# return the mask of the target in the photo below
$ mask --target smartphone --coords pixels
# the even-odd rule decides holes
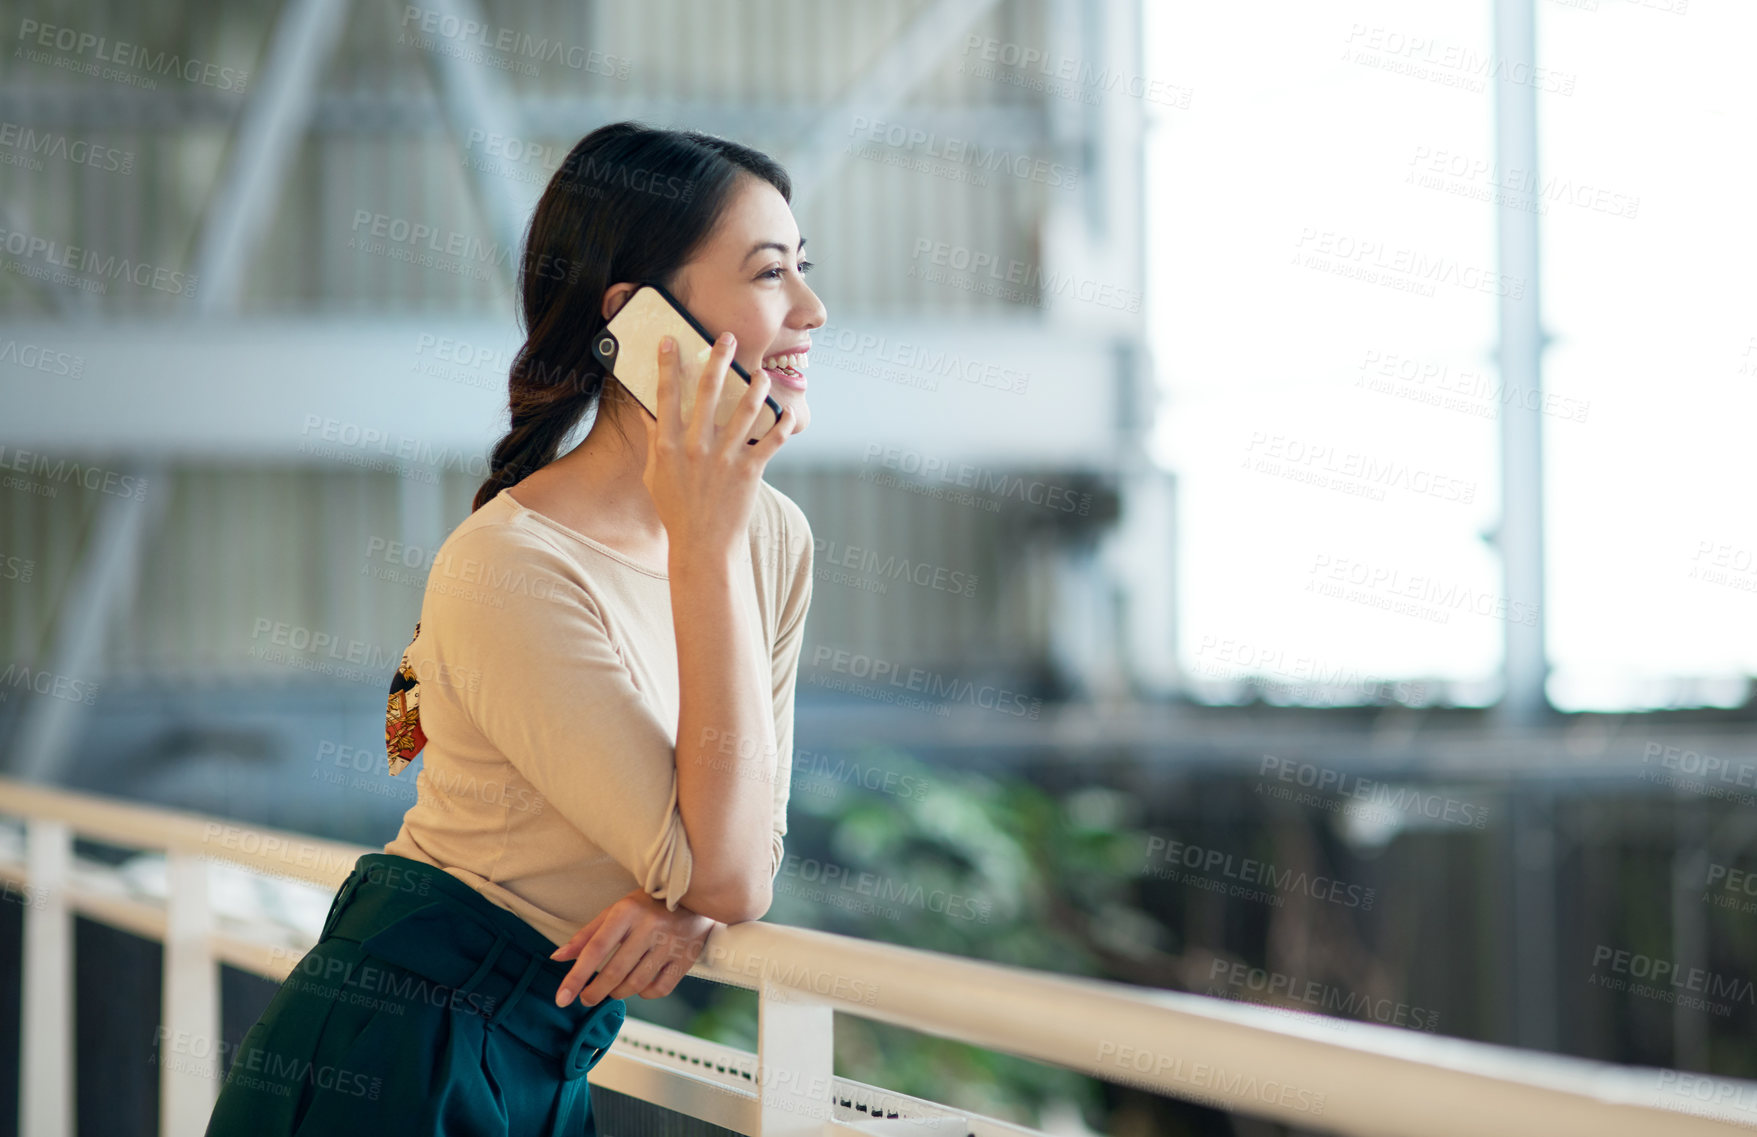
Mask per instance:
[[[612,317],[592,345],[592,354],[657,420],[658,343],[665,334],[674,337],[682,364],[682,418],[686,424],[692,419],[697,382],[701,369],[712,349],[712,338],[697,320],[660,284],[645,281]],[[717,427],[726,424],[751,381],[751,375],[734,359],[729,366],[744,383],[723,382],[720,401],[713,420]],[[749,443],[753,444],[777,424],[783,410],[772,396],[764,396],[767,414],[759,412]]]

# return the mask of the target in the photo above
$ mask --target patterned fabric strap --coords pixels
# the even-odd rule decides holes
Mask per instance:
[[[399,774],[425,746],[427,739],[420,722],[418,680],[410,664],[409,652],[419,634],[420,625],[417,621],[409,647],[405,649],[399,666],[390,683],[387,705],[385,728],[388,767],[391,777]]]

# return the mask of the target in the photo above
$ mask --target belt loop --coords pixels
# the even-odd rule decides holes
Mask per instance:
[[[319,942],[328,938],[337,919],[364,878],[357,861],[356,866],[338,889],[319,936]]]
[[[533,954],[522,974],[503,1004],[488,1021],[486,1029],[494,1029],[508,1014],[512,1008],[524,994],[544,961],[539,957]]]
[[[495,942],[469,979],[457,989],[460,993],[467,994],[473,992],[484,978],[490,973],[498,957],[510,941],[510,937],[503,933],[496,933]]]

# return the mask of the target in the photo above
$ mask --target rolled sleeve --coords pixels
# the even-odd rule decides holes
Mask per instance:
[[[674,739],[636,685],[606,627],[597,603],[564,556],[538,539],[510,537],[505,527],[487,527],[457,536],[451,555],[483,562],[482,588],[430,593],[426,603],[439,643],[453,668],[467,668],[474,681],[457,695],[474,727],[578,831],[626,869],[646,892],[674,911],[691,883],[693,857],[679,808]]]

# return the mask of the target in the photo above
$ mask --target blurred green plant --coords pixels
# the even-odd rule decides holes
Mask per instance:
[[[981,773],[933,770],[890,746],[867,745],[840,759],[826,756],[797,771],[791,792],[787,859],[778,876],[768,921],[1062,974],[1115,978],[1120,964],[1160,958],[1164,928],[1135,905],[1133,880],[1141,874],[1143,840],[1135,800],[1113,789],[1087,788],[1059,797],[1021,780],[998,781]],[[1088,1119],[1103,1113],[1100,1083],[1074,1072],[842,1014],[836,1016],[836,1073],[876,1086],[1029,1125],[1038,1125],[1045,1106],[1072,1104]],[[696,1036],[755,1050],[755,1000],[750,992],[714,986],[707,1005],[683,1026]]]

